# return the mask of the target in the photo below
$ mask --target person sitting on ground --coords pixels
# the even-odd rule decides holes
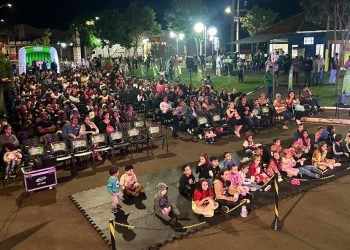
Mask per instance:
[[[281,153],[283,149],[281,145],[281,140],[278,138],[274,138],[273,140],[273,144],[271,146],[271,152],[276,152]]]
[[[209,164],[209,174],[211,182],[212,184],[212,182],[218,175],[221,169],[220,170],[219,162],[218,158],[215,156],[211,156],[209,159],[210,163]]]
[[[4,144],[10,143],[16,146],[19,146],[19,142],[17,138],[12,132],[12,126],[11,128],[10,124],[6,124],[2,126],[0,137],[0,151]]]
[[[231,186],[229,192],[237,193],[241,196],[251,201],[253,196],[249,193],[249,188],[245,186],[241,185],[243,184],[243,180],[242,180],[238,170],[238,166],[232,165],[228,166],[228,168],[230,172],[230,178]]]
[[[296,163],[296,167],[299,169],[299,173],[303,175],[304,174],[310,177],[319,179],[322,174],[322,170],[314,166],[306,164],[307,160],[304,156],[303,151],[301,147],[295,149],[293,157]]]
[[[224,152],[223,156],[224,158],[223,165],[223,169],[228,169],[226,168],[230,165],[237,165],[233,158],[232,157],[231,153],[227,152]]]
[[[198,174],[199,174],[198,177],[200,179],[204,178],[205,179],[210,179],[209,171],[210,171],[207,155],[203,154],[201,154],[199,158],[199,161],[195,171],[197,175]],[[210,182],[209,184],[211,184]]]
[[[250,159],[246,157],[247,158],[243,158],[240,162],[239,169],[240,180],[242,181],[242,186],[244,186],[248,187],[250,191],[252,191],[261,190],[262,186],[254,183],[252,181],[247,174],[249,175],[249,173]]]
[[[285,101],[284,99],[283,101],[281,94],[277,93],[276,95],[276,99],[274,100],[273,105],[276,111],[277,115],[283,116],[284,118],[284,124],[282,128],[285,129],[289,129],[289,121],[292,119],[293,115],[294,114],[287,110],[287,105]]]
[[[126,165],[125,168],[125,172],[120,178],[120,184],[122,188],[122,191],[125,199],[126,198],[138,197],[141,193],[143,189],[143,185],[139,183],[137,178],[134,172],[134,169],[132,165]]]
[[[293,147],[288,149],[284,149],[282,153],[282,159],[281,170],[286,173],[288,177],[290,177],[297,176],[299,172],[299,170],[300,169],[296,168],[296,163],[293,157],[294,151]]]
[[[170,202],[168,195],[168,186],[164,183],[158,183],[156,189],[157,187],[157,193],[154,198],[154,211],[156,215],[168,222],[169,222],[174,225],[177,221],[187,217],[187,216],[184,212],[182,215],[175,205]]]
[[[323,126],[318,126],[316,133],[315,132],[314,142],[317,143],[319,142],[319,139],[323,131]]]
[[[247,132],[246,134],[245,132],[245,140],[243,144],[243,149],[247,155],[252,155],[254,151],[257,147],[261,145],[262,144],[255,144],[253,140],[253,134],[251,132]]]
[[[280,172],[282,170],[281,157],[279,152],[275,151],[274,151],[270,154],[272,154],[272,157],[269,164],[268,165],[267,169],[267,173],[269,176],[273,176],[275,174],[279,175],[278,176],[278,180],[280,183],[283,179]]]
[[[237,137],[240,137],[240,132],[243,127],[244,123],[244,121],[238,113],[238,111],[236,110],[233,102],[229,102],[228,107],[226,111],[226,122],[231,126],[229,127],[234,127],[234,132]]]
[[[261,161],[261,157],[260,155],[254,154],[252,158],[252,161],[249,167],[249,171],[251,176],[252,182],[257,184],[266,185],[269,180],[269,178],[267,174],[262,170]],[[264,191],[268,191],[271,187],[271,185],[267,185],[264,190]]]
[[[311,146],[311,139],[309,138],[309,134],[307,130],[303,129],[301,133],[301,137],[298,139],[298,143],[302,149],[305,154],[308,154],[310,152]]]
[[[335,134],[335,141],[332,147],[332,151],[334,156],[337,161],[342,162],[346,162],[350,161],[349,154],[344,148],[342,144],[342,141],[343,139],[341,134],[337,134],[336,136]]]
[[[298,141],[299,138],[302,138],[302,132],[304,129],[304,128],[303,124],[299,124],[297,128],[297,130],[294,134],[294,140],[297,141]]]
[[[345,148],[347,153],[350,154],[350,133],[348,133],[346,137],[346,139]]]
[[[107,189],[108,193],[112,196],[112,210],[111,208],[112,213],[117,213],[118,209],[122,208],[121,207],[121,205],[119,204],[122,198],[120,188],[120,184],[118,178],[119,172],[119,168],[116,166],[111,166],[109,170],[109,174],[110,176],[107,183]]]
[[[334,145],[335,131],[335,126],[331,125],[328,125],[327,128],[327,130],[322,133],[319,139],[319,141],[325,141],[329,147],[332,147],[333,143]]]
[[[235,193],[237,194],[232,195],[229,193],[230,183],[230,172],[227,170],[221,170],[218,176],[215,180],[213,184],[214,184],[215,200],[220,204],[222,211],[227,213],[228,212],[230,208],[234,207],[236,205],[239,198],[239,194]]]
[[[192,204],[192,208],[193,212],[197,214],[204,215],[204,217],[213,217],[214,215],[214,210],[218,209],[219,204],[214,200],[213,196],[213,192],[209,184],[207,179],[203,178],[201,178],[198,183],[198,186],[194,191],[193,199]]]
[[[191,167],[188,165],[186,165],[182,167],[183,174],[181,176],[179,182],[179,193],[185,197],[185,198],[190,199],[192,198],[193,193],[195,185],[195,178],[192,173]]]

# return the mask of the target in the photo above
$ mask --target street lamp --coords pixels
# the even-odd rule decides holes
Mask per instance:
[[[206,51],[207,45],[207,40],[208,38],[211,39],[210,37],[215,37],[218,31],[216,27],[212,26],[210,26],[207,30],[207,27],[202,23],[196,23],[194,27],[195,32],[200,33],[204,32],[203,33],[204,45],[204,53],[205,57],[207,55]],[[200,42],[200,54],[202,54],[202,42]],[[209,34],[209,38],[208,36]],[[213,38],[212,39],[213,41]]]
[[[209,36],[209,39],[212,43],[212,56],[214,52],[214,38],[217,34],[217,32],[218,32],[216,27],[212,26],[208,28],[207,32]]]
[[[4,7],[6,7],[11,8],[12,6],[12,4],[8,3],[6,4],[4,4],[0,6],[0,9]]]
[[[4,19],[0,19],[0,22],[3,23],[6,21]]]
[[[172,31],[171,30],[169,34],[171,38],[175,38],[176,40],[176,50],[178,56],[179,53],[179,40],[183,40],[185,36],[185,34],[183,33],[176,33]]]
[[[238,54],[240,50],[240,46],[238,42],[239,38],[239,30],[240,22],[239,18],[240,8],[240,0],[236,0],[232,0],[232,5],[226,8],[225,9],[225,13],[229,15],[233,15],[231,17],[231,40],[231,52],[233,52],[233,47],[234,29],[234,24],[236,21],[236,51]],[[235,2],[237,1],[236,7],[236,11],[235,8]]]

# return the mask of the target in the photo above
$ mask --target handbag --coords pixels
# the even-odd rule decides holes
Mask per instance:
[[[302,105],[298,104],[294,104],[294,109],[295,111],[304,112],[305,111],[305,107]]]

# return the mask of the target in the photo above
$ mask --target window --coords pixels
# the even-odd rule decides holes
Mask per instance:
[[[304,37],[304,45],[313,45],[314,43],[314,37]]]
[[[336,46],[333,45],[335,44],[332,44],[331,47],[331,55],[333,55],[335,53],[339,53],[340,49],[340,44],[336,44]],[[335,51],[334,52],[334,47],[335,47]]]
[[[316,44],[316,55],[321,55],[322,59],[324,56],[324,44]]]
[[[292,58],[296,58],[294,57],[298,56],[298,45],[292,45]]]

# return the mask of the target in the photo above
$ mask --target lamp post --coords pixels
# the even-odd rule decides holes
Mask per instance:
[[[202,33],[202,38],[205,37],[205,33],[204,35],[206,29],[205,25],[203,23],[199,22],[200,23],[196,23],[194,26],[194,31],[197,33]],[[203,52],[202,45],[202,41],[201,39],[199,44],[200,46],[200,50],[199,54],[201,55]]]
[[[179,40],[183,40],[185,36],[184,33],[176,33],[172,31],[170,33],[170,37],[173,38],[177,39],[176,40],[176,50],[178,56],[179,54]]]
[[[209,39],[212,43],[212,56],[214,52],[214,38],[217,34],[217,28],[213,26],[212,26],[208,28],[207,32],[209,36]]]
[[[0,9],[4,7],[6,7],[11,8],[12,6],[12,4],[8,3],[6,4],[4,4],[0,6]]]
[[[224,12],[229,15],[231,15],[231,30],[230,34],[231,52],[233,52],[234,31],[235,27],[234,26],[235,21],[236,23],[236,52],[239,53],[240,51],[240,46],[238,42],[239,38],[240,20],[239,21],[240,11],[240,0],[232,0],[232,4],[226,8],[225,8]],[[235,9],[235,1],[237,1],[236,11]]]
[[[56,44],[60,46],[60,50],[61,62],[63,62],[63,49],[67,47],[67,45],[68,44],[59,42]]]

